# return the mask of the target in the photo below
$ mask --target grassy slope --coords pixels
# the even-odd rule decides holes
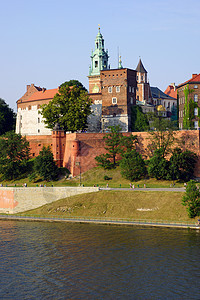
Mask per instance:
[[[150,220],[173,221],[193,222],[193,220],[189,219],[187,215],[186,209],[181,203],[183,193],[179,192],[151,192],[123,191],[101,191],[96,193],[84,194],[66,198],[22,214],[19,215],[45,216],[46,217],[76,217],[113,218],[117,219],[120,218],[130,218],[139,220]]]

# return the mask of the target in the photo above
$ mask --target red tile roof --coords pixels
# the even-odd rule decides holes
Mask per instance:
[[[176,98],[177,98],[177,90],[175,86],[175,89],[173,85],[169,85],[165,91],[163,92],[166,94],[171,97]]]
[[[59,89],[60,88],[55,88],[57,89],[50,89],[48,90],[44,89],[41,91],[36,92],[34,93],[26,100],[24,101],[31,101],[40,100],[53,99],[56,93],[58,93]]]
[[[188,83],[190,83],[199,82],[200,84],[200,74],[194,74],[193,73],[192,78],[185,82],[178,85],[178,87],[179,87]]]

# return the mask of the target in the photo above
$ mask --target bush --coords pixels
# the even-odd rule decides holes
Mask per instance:
[[[104,180],[111,180],[112,178],[106,175],[104,176]]]

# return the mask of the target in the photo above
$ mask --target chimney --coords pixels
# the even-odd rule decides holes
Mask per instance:
[[[171,83],[170,87],[171,86],[172,86],[174,90],[175,91],[176,91],[176,87],[175,83]]]
[[[27,85],[27,92],[29,90],[30,86],[31,85]]]
[[[196,74],[192,74],[192,79],[198,75]]]
[[[46,90],[46,88],[43,87],[42,90],[43,94]]]

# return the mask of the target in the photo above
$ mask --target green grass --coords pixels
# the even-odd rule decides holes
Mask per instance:
[[[121,218],[126,219],[163,221],[176,222],[188,222],[192,223],[196,220],[188,218],[186,208],[181,203],[183,193],[179,192],[149,192],[141,191],[143,192],[135,191],[99,191],[101,192],[78,195],[56,201],[56,202],[51,203],[30,211],[18,214],[22,216],[49,217],[57,217],[61,218],[68,217],[97,218],[101,218],[105,219],[108,218],[119,219]]]
[[[121,187],[126,188],[130,186],[130,181],[123,178],[120,173],[120,168],[118,167],[115,169],[109,170],[105,170],[100,167],[96,167],[82,174],[81,175],[81,183],[85,186],[95,186],[93,185],[104,187],[109,183],[109,187],[117,188]],[[76,176],[76,178],[71,179],[67,179],[62,178],[61,180],[48,182],[44,181],[35,182],[29,182],[28,178],[12,181],[0,181],[5,186],[15,186],[20,187],[26,182],[29,187],[33,187],[38,186],[41,184],[48,186],[79,186],[80,182],[80,176]],[[174,183],[171,181],[161,180],[157,180],[153,178],[145,179],[133,182],[131,183],[138,187],[144,187],[144,183],[148,188],[169,188]],[[175,187],[182,187],[185,185],[179,182],[175,182]],[[104,180],[105,174],[111,179],[109,180]]]

